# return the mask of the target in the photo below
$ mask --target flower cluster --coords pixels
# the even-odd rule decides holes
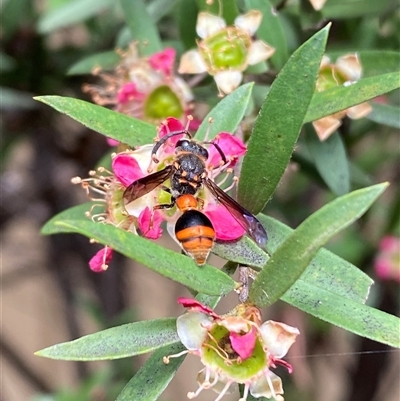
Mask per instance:
[[[253,40],[252,37],[262,22],[262,13],[257,10],[252,10],[247,13],[236,18],[233,26],[228,26],[223,18],[204,12],[199,13],[196,26],[196,32],[202,40],[198,42],[197,50],[190,50],[182,55],[178,71],[182,73],[195,74],[206,72],[213,76],[221,95],[230,93],[239,86],[243,78],[243,72],[249,65],[253,65],[266,60],[273,55],[275,49],[261,40]]]
[[[317,78],[316,90],[320,92],[340,85],[347,86],[356,82],[362,77],[362,67],[357,54],[347,54],[337,59],[333,64],[328,57],[324,56],[321,62],[318,79]],[[371,106],[367,103],[362,103],[341,111],[332,115],[322,118],[313,122],[314,128],[320,140],[322,141],[328,138],[341,124],[341,120],[346,116],[353,119],[358,119],[364,117],[369,114],[372,110]]]
[[[132,43],[126,53],[123,53],[121,61],[113,73],[107,73],[98,69],[94,71],[94,75],[99,75],[106,84],[103,86],[86,84],[82,87],[84,91],[90,93],[94,101],[100,105],[110,105],[117,111],[139,119],[154,123],[158,123],[169,116],[175,117],[184,123],[192,108],[193,95],[189,87],[184,80],[174,74],[173,70],[176,52],[173,48],[168,48],[149,57],[139,57],[137,43]]]
[[[199,386],[196,392],[190,392],[187,398],[192,399],[198,396],[204,389],[212,389],[219,394],[216,401],[233,390],[237,383],[244,385],[244,393],[240,401],[246,401],[249,393],[256,398],[262,397],[273,398],[279,401],[283,401],[283,391],[281,379],[270,370],[280,364],[292,372],[292,366],[280,358],[285,356],[299,333],[298,329],[279,322],[269,321],[262,323],[260,310],[252,304],[240,304],[228,314],[219,316],[211,309],[192,299],[181,298],[177,301],[189,310],[177,319],[177,330],[179,338],[187,350],[182,353],[165,357],[163,362],[168,363],[170,358],[189,353],[200,357],[202,363],[205,367],[199,372],[197,379]]]
[[[81,184],[89,194],[94,191],[102,195],[102,199],[92,199],[105,204],[105,212],[91,217],[101,222],[114,225],[125,230],[140,234],[150,239],[158,239],[162,234],[161,224],[166,220],[169,234],[175,239],[173,226],[177,218],[177,210],[153,210],[156,205],[170,203],[170,194],[160,186],[154,190],[129,203],[124,204],[123,194],[126,188],[135,181],[147,175],[153,163],[151,156],[153,145],[149,143],[134,150],[128,150],[112,155],[112,172],[100,168],[99,172],[91,172],[89,179],[74,178],[72,182]],[[220,182],[229,176],[229,171],[246,151],[246,147],[242,141],[227,132],[220,132],[213,141],[225,155],[228,163],[223,166],[221,155],[213,145],[208,150],[209,155],[206,166],[210,178],[214,180],[219,179],[220,175],[227,174]],[[213,224],[216,234],[216,238],[222,240],[234,240],[240,238],[244,233],[244,229],[232,216],[229,211],[205,190],[201,190],[198,195],[203,201],[202,212],[207,215]],[[180,121],[175,118],[169,117],[160,125],[158,132],[158,139],[164,138],[169,132],[182,131],[182,135],[176,135],[168,139],[157,153],[158,162],[156,167],[159,171],[172,163],[175,157],[175,144],[184,137],[185,128]],[[90,263],[92,271],[105,271],[112,256],[112,250],[108,246],[97,253]]]

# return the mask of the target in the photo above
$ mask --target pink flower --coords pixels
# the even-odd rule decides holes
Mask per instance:
[[[205,208],[204,212],[209,218],[213,224],[216,235],[216,239],[224,241],[231,241],[236,240],[241,237],[245,234],[245,230],[230,213],[224,206],[214,203],[209,202]]]
[[[299,333],[298,329],[279,322],[269,321],[262,323],[260,310],[253,304],[240,304],[228,314],[220,316],[209,308],[194,300],[179,297],[178,302],[188,309],[187,313],[177,318],[177,330],[180,340],[187,349],[184,353],[164,357],[164,363],[168,363],[171,358],[187,353],[199,356],[204,367],[199,373],[197,379],[199,386],[196,392],[188,393],[188,399],[196,398],[203,390],[212,389],[219,394],[217,401],[230,391],[235,384],[244,384],[244,394],[240,401],[246,401],[249,393],[256,398],[262,397],[273,398],[279,401],[283,401],[283,391],[281,379],[270,370],[279,365],[286,367],[291,374],[292,370],[291,365],[282,360],[293,343]]]
[[[85,84],[82,91],[89,93],[95,103],[102,105],[110,105],[117,111],[153,123],[158,123],[168,116],[173,116],[181,121],[186,123],[191,112],[194,98],[191,90],[184,80],[173,73],[176,51],[172,48],[167,48],[148,57],[139,57],[137,43],[132,43],[127,52],[121,55],[121,61],[112,73],[106,73],[98,69],[92,72],[104,81],[104,86]]]
[[[379,252],[376,257],[374,267],[376,275],[382,280],[394,280],[400,283],[400,238],[398,237],[388,235],[384,237],[381,241],[379,247]]]
[[[239,157],[244,155],[247,149],[245,144],[238,138],[229,133],[225,132],[222,132],[218,134],[213,142],[217,144],[230,162],[228,167],[234,167]],[[220,154],[214,146],[210,146],[208,151],[209,155],[208,161],[208,165],[213,166],[217,166],[221,165],[222,159]]]
[[[110,247],[106,246],[103,248],[94,255],[89,262],[90,269],[96,273],[100,273],[106,271],[111,260],[112,259],[113,251]]]

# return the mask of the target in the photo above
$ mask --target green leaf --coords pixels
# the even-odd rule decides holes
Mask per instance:
[[[216,2],[215,1],[201,0],[196,0],[197,5],[200,11],[202,11],[216,15],[221,16],[226,21],[227,25],[233,25],[235,19],[239,13],[236,0],[220,0]]]
[[[58,111],[69,116],[83,125],[100,133],[106,136],[127,144],[133,147],[151,143],[156,135],[156,129],[154,125],[145,122],[91,103],[72,98],[57,96],[40,96],[33,98],[52,107]]]
[[[179,3],[179,0],[153,0],[152,2],[148,3],[147,8],[148,15],[149,15],[153,22],[157,22],[159,21],[165,16],[170,13],[172,9],[176,6],[177,3]]]
[[[252,9],[256,9],[262,12],[263,16],[261,24],[256,33],[257,37],[275,48],[275,52],[270,60],[276,69],[280,70],[288,59],[289,58],[286,38],[284,30],[278,14],[271,4],[268,0],[246,0],[245,2],[248,10]]]
[[[165,364],[162,357],[166,356],[176,354],[185,350],[185,348],[181,343],[177,343],[170,346],[167,346],[154,352],[146,362],[124,388],[115,401],[156,401],[176,374],[176,371],[184,360],[184,356],[176,358],[171,358],[169,364]]]
[[[67,75],[73,75],[88,74],[92,72],[94,68],[99,67],[103,70],[108,70],[114,68],[122,58],[114,51],[108,51],[104,52],[98,53],[88,56],[72,65],[67,71]]]
[[[337,326],[364,337],[398,348],[400,347],[400,337],[399,333],[400,319],[396,317],[376,309],[353,301],[348,298],[334,294],[328,290],[321,289],[316,292],[314,287],[306,284],[299,287],[297,282],[282,296],[282,300],[308,313]]]
[[[312,285],[317,293],[321,288],[341,296],[346,297],[357,302],[364,303],[366,299],[373,281],[364,273],[355,266],[324,248],[318,251],[316,255],[311,261],[302,275],[295,283],[300,290],[304,284],[307,288]],[[231,260],[243,265],[248,265],[259,272],[265,265],[269,258],[267,254],[246,236],[236,243],[216,244],[213,249],[213,252],[225,259]],[[260,214],[257,216],[269,234],[268,251],[273,254],[278,247],[292,234],[294,230],[282,223],[270,217]]]
[[[238,191],[238,198],[240,203],[254,213],[258,213],[262,210],[274,191],[288,163],[299,134],[310,101],[313,95],[320,62],[325,49],[329,26],[329,24],[310,39],[294,52],[272,85],[255,123],[248,145],[248,150],[243,162]]]
[[[348,226],[363,214],[388,185],[386,182],[356,191],[338,198],[326,205],[309,217],[302,223],[293,232],[279,247],[268,261],[254,282],[250,291],[250,299],[259,306],[270,305],[282,296],[298,279],[321,247],[338,232]]]
[[[219,132],[224,131],[234,133],[242,120],[250,100],[253,86],[253,83],[249,83],[239,87],[230,94],[222,99],[207,115],[204,119],[196,134],[196,140],[200,141],[204,140],[208,131],[209,131],[208,140],[213,139]],[[211,118],[213,123],[208,122]]]
[[[53,9],[46,13],[42,14],[42,15],[38,22],[37,28],[39,33],[46,34],[64,27],[84,21],[112,7],[114,3],[112,0],[73,0],[68,2],[63,6],[56,9]]]
[[[366,118],[377,123],[389,126],[395,128],[400,129],[400,107],[385,104],[371,103],[372,111]]]
[[[313,121],[364,102],[381,95],[396,89],[400,87],[400,72],[394,72],[368,78],[364,78],[347,87],[339,86],[325,91],[319,92],[314,95],[304,120],[304,123]]]
[[[338,196],[346,194],[350,191],[350,172],[345,147],[339,134],[336,132],[324,141],[320,141],[312,127],[309,127],[306,131],[306,140],[308,148],[313,158],[317,170],[328,187]]]
[[[131,32],[133,39],[138,42],[139,50],[141,55],[149,55],[162,50],[162,46],[158,31],[153,19],[149,15],[143,0],[120,0],[121,7],[127,24]]]
[[[196,47],[196,37],[197,39],[196,26],[198,9],[195,1],[181,1],[179,5],[179,11],[175,14],[179,31],[179,35],[184,46],[186,50]]]
[[[82,205],[77,208],[72,208],[52,218],[42,229],[43,234],[67,233],[76,232],[108,245],[115,250],[132,259],[146,266],[152,270],[164,276],[189,287],[196,291],[211,295],[224,295],[235,289],[235,282],[219,270],[209,265],[198,267],[191,258],[165,248],[154,242],[107,224],[95,223],[83,216],[76,219],[72,218],[77,210],[82,212]]]
[[[76,340],[55,345],[44,349],[35,353],[36,355],[53,359],[63,360],[86,361],[119,359],[153,351],[163,346],[176,343],[179,339],[176,329],[176,318],[167,318],[163,319],[149,320],[126,324],[108,329],[84,336]]]
[[[400,63],[400,53],[396,51],[382,50],[363,50],[358,52],[363,71],[363,78],[398,71]]]
[[[370,0],[328,0],[324,6],[321,11],[324,17],[330,19],[346,19],[370,15],[376,17],[385,12],[386,7],[388,6],[391,0],[372,1]]]

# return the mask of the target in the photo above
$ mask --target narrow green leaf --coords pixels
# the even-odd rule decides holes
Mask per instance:
[[[366,118],[377,123],[389,126],[395,128],[400,129],[400,108],[395,106],[385,104],[371,103],[373,110]]]
[[[400,54],[398,51],[380,50],[364,50],[356,52],[359,54],[361,64],[363,69],[363,79],[371,76],[380,75],[392,72],[395,72],[399,70],[400,60]]]
[[[338,196],[346,194],[350,191],[350,176],[349,165],[344,145],[340,136],[337,131],[324,141],[320,141],[311,126],[306,131],[306,142],[309,150],[313,158],[317,170],[328,187]]]
[[[299,280],[305,280],[310,285],[315,286],[316,290],[323,288],[339,295],[347,297],[357,302],[365,302],[372,281],[367,275],[350,263],[329,251],[321,248],[313,259]],[[268,255],[251,240],[246,236],[236,243],[216,243],[212,252],[223,258],[241,264],[248,265],[257,270],[262,270],[268,259]],[[270,217],[261,214],[257,216],[269,234],[268,249],[272,254],[294,230],[282,223]],[[91,209],[95,203],[87,202],[64,211],[47,222],[42,229],[42,234],[47,235],[59,233],[60,229],[55,223],[61,220],[81,220],[86,221],[85,212]],[[205,303],[212,308],[216,305],[205,300],[211,297],[202,294],[204,298],[198,298],[199,301]],[[95,209],[95,213],[100,213],[102,209]]]
[[[299,288],[297,282],[282,296],[282,300],[310,314],[344,329],[364,337],[395,347],[400,348],[400,319],[394,316],[368,306],[353,301],[348,298],[336,295],[327,290],[322,289],[316,292],[313,286],[306,283]]]
[[[37,28],[39,33],[46,34],[64,27],[84,21],[112,7],[114,3],[112,0],[73,0],[66,3],[62,6],[56,9],[53,9],[46,13],[42,14],[42,15],[38,22]]]
[[[220,16],[225,19],[227,25],[233,25],[235,19],[239,13],[236,0],[222,0],[216,1],[200,0],[196,0],[197,5],[200,11],[202,11],[216,15]]]
[[[255,214],[260,212],[274,191],[288,163],[299,134],[310,101],[313,95],[320,62],[324,52],[330,24],[316,34],[294,52],[272,85],[255,123],[253,131],[248,144],[248,150],[243,162],[238,191],[238,201]]]
[[[263,18],[259,28],[256,33],[257,37],[275,48],[275,52],[270,60],[274,67],[279,70],[284,66],[289,57],[286,38],[284,30],[277,11],[276,11],[268,0],[246,0],[245,2],[248,10],[252,9],[256,9],[262,12]]]
[[[250,100],[253,86],[253,83],[249,83],[239,87],[233,92],[221,100],[207,115],[204,119],[196,134],[196,139],[200,141],[204,140],[208,131],[209,131],[208,140],[210,140],[216,136],[219,132],[224,131],[234,133],[242,120]],[[211,118],[213,123],[208,122]]]
[[[357,302],[364,303],[366,299],[373,281],[364,273],[355,266],[326,249],[322,248],[311,261],[302,275],[296,282],[297,286],[301,288],[304,280],[306,286],[313,286],[316,293],[320,289],[324,289],[338,295],[346,297]],[[248,265],[259,272],[265,265],[269,258],[267,254],[257,246],[248,237],[244,237],[239,241],[234,243],[218,244],[214,246],[213,252],[225,259],[233,261],[243,265]],[[273,254],[278,247],[292,234],[294,230],[282,223],[270,217],[260,214],[257,216],[267,231],[269,236],[268,247],[269,252]]]
[[[330,19],[344,19],[360,17],[365,16],[372,16],[377,17],[383,13],[384,13],[386,8],[389,4],[391,0],[372,1],[370,0],[328,0],[324,6],[321,11],[324,17]]]
[[[177,370],[183,361],[185,356],[171,359],[168,365],[163,362],[163,357],[166,356],[176,354],[185,350],[185,348],[180,342],[175,344],[164,347],[154,352],[146,362],[124,388],[115,401],[156,401],[165,389],[175,375]]]
[[[296,281],[301,275],[319,250],[329,239],[360,217],[384,190],[388,184],[383,183],[352,192],[336,199],[323,207],[305,220],[279,247],[268,261],[254,282],[250,291],[250,299],[259,306],[270,305],[282,296]]]
[[[323,117],[330,115],[347,108],[364,102],[381,95],[396,89],[400,87],[400,72],[394,72],[372,77],[362,79],[351,85],[346,87],[340,86],[321,92],[315,93],[312,100],[303,123],[314,121]]]
[[[143,321],[121,325],[84,336],[73,341],[58,344],[44,349],[35,353],[36,355],[53,359],[63,360],[86,361],[118,359],[138,355],[156,350],[167,345],[176,343],[179,339],[176,329],[176,318],[166,318],[153,320]]]
[[[132,259],[146,266],[152,270],[164,276],[182,284],[196,291],[212,295],[223,295],[228,293],[235,288],[235,282],[228,276],[212,266],[208,265],[201,267],[197,266],[191,258],[165,248],[159,245],[154,242],[107,224],[94,223],[88,219],[66,220],[62,212],[46,224],[41,232],[45,234],[66,233],[76,232],[94,239],[103,244],[106,244],[115,250]],[[71,214],[71,209],[65,212],[67,216]]]
[[[103,52],[94,54],[87,57],[77,62],[70,67],[67,72],[68,75],[73,75],[88,74],[92,72],[94,68],[99,67],[103,70],[106,70],[114,68],[120,60],[122,58],[114,51]]]
[[[120,0],[120,2],[126,22],[131,32],[133,38],[137,41],[141,55],[149,55],[162,50],[162,46],[158,31],[153,19],[149,15],[143,0]]]
[[[179,35],[184,46],[186,50],[196,47],[196,41],[197,35],[196,30],[196,26],[198,11],[197,5],[195,1],[181,1],[179,5],[179,11],[175,14],[177,21],[179,31]]]
[[[106,136],[127,144],[131,146],[137,146],[151,143],[156,135],[156,129],[154,125],[145,122],[91,103],[72,98],[57,96],[40,96],[33,98],[52,107],[58,111],[69,116],[83,125],[100,133]]]
[[[177,3],[179,3],[179,0],[153,0],[153,1],[147,4],[147,10],[148,14],[154,23],[159,21],[165,16],[170,13],[172,9],[176,6]]]
[[[367,50],[350,49],[346,50],[342,50],[328,51],[328,55],[333,62],[339,57],[349,53],[356,53],[359,57],[362,68],[362,77],[366,78],[378,75],[381,75],[392,72],[396,72],[399,70],[400,60],[400,53],[396,51],[386,50]]]

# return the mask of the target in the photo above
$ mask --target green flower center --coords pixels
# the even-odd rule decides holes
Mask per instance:
[[[151,120],[161,120],[168,117],[173,117],[178,118],[182,117],[183,113],[182,105],[178,96],[173,92],[169,86],[165,85],[156,88],[147,98],[144,107],[145,118]]]
[[[266,367],[268,363],[266,354],[263,349],[261,342],[257,336],[254,349],[250,357],[242,361],[232,347],[229,337],[229,331],[224,327],[218,325],[211,329],[210,333],[213,338],[208,339],[203,345],[202,349],[203,351],[202,359],[203,363],[211,367],[218,367],[230,378],[238,382],[244,382],[255,376]]]
[[[251,45],[251,38],[247,33],[234,27],[228,27],[205,39],[199,44],[199,52],[210,70],[210,73],[228,69],[244,70],[247,65],[247,57],[248,51]]]
[[[336,69],[336,67],[331,65],[327,65],[320,70],[319,73],[316,86],[319,92],[344,84],[349,79],[345,75]]]
[[[123,200],[123,196],[125,188],[119,187],[121,186],[111,185],[112,187],[108,193],[108,213],[110,221],[115,225],[121,228],[125,229],[129,228],[132,222],[132,217],[126,215],[126,213]]]

